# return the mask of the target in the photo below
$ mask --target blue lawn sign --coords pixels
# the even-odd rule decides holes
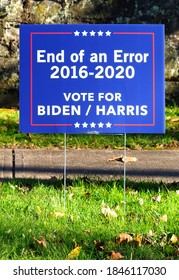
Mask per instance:
[[[20,131],[27,133],[68,133],[72,134],[85,133],[107,134],[130,133],[164,133],[165,129],[164,112],[165,107],[164,82],[164,25],[141,25],[99,24],[81,24],[79,25],[21,25],[20,30]]]

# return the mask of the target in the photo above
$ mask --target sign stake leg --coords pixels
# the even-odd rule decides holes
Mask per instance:
[[[66,206],[66,170],[67,166],[66,157],[66,133],[64,133],[64,177],[63,175],[64,179],[63,177],[64,181],[63,189],[64,191],[64,209]]]
[[[124,215],[126,215],[126,133],[124,133],[124,166],[123,181],[124,196]]]

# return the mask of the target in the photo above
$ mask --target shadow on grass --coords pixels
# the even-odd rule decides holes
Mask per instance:
[[[73,186],[77,187],[83,185],[85,186],[85,189],[91,188],[91,186],[100,187],[102,186],[104,189],[109,190],[115,185],[116,187],[124,189],[123,188],[124,183],[123,179],[118,179],[102,180],[99,178],[96,179],[85,176],[84,177],[68,178],[67,176],[66,181],[66,188]],[[155,192],[162,191],[162,190],[167,192],[173,190],[178,190],[179,185],[179,181],[170,183],[150,181],[149,182],[139,181],[141,182],[129,180],[127,178],[126,182],[126,186],[127,190],[131,189],[139,191],[157,191]],[[1,182],[9,182],[14,185],[18,185],[20,187],[26,187],[30,190],[40,185],[41,184],[45,185],[47,187],[53,186],[55,189],[64,190],[64,178],[58,179],[55,177],[50,178],[52,179],[26,179],[22,178],[16,179],[4,179],[0,181]]]

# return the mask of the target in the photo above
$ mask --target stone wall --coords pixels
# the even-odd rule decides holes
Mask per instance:
[[[19,25],[22,23],[56,24],[79,23],[118,23],[122,24],[129,23],[149,23],[160,23],[165,24],[166,35],[165,40],[165,55],[166,65],[165,69],[166,89],[166,101],[179,104],[179,0],[145,0],[147,1],[139,0],[77,0],[43,0],[39,1],[35,0],[0,0],[0,106],[14,106],[18,104],[19,74]]]

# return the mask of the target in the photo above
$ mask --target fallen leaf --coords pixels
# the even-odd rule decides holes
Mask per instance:
[[[97,249],[97,250],[102,251],[104,250],[104,243],[103,242],[94,240],[94,244],[96,245]]]
[[[153,196],[152,199],[157,202],[159,203],[161,200],[161,195],[157,196]]]
[[[1,126],[1,130],[3,131],[7,131],[7,127],[5,126]]]
[[[80,246],[75,247],[68,255],[67,258],[69,260],[73,260],[77,258],[80,254],[81,250],[82,247]]]
[[[124,242],[128,243],[133,241],[133,239],[131,235],[125,233],[121,233],[120,235],[115,238],[116,242],[119,244],[123,242]]]
[[[152,237],[154,234],[152,230],[149,230],[148,235],[148,236]]]
[[[126,204],[126,201],[121,201],[121,204]]]
[[[54,212],[53,215],[55,218],[59,218],[64,216],[65,214],[61,212]]]
[[[172,240],[170,241],[174,244],[178,242],[179,242],[179,237],[174,234],[173,234],[170,240]]]
[[[92,233],[91,229],[88,229],[84,231],[86,234],[91,234]]]
[[[111,260],[121,260],[123,257],[120,252],[111,251],[111,256],[108,258]]]
[[[136,162],[137,160],[137,158],[135,157],[125,157],[122,155],[120,155],[120,156],[108,159],[107,161],[111,161],[126,162],[126,163],[129,162]]]
[[[71,200],[72,200],[74,196],[74,194],[72,192],[71,195],[70,193],[68,197],[70,201]]]
[[[71,186],[67,186],[66,189],[67,190],[74,190],[75,188]]]
[[[164,222],[167,222],[168,218],[166,214],[164,214],[164,215],[160,217],[160,220]]]
[[[106,161],[116,161],[123,162],[122,158],[123,160],[123,155],[119,155],[121,156],[111,158]]]
[[[129,188],[131,187],[127,187],[128,194],[132,196],[138,196],[139,194],[139,192],[137,190],[135,191],[131,189]]]
[[[179,118],[177,117],[175,118],[170,118],[169,120],[172,122],[179,122]]]
[[[145,237],[147,238],[144,238],[144,243],[147,244],[154,244],[154,243],[149,237]]]
[[[89,197],[91,195],[90,192],[86,191],[85,193],[84,191],[84,195],[87,197]]]
[[[30,190],[29,189],[28,187],[20,187],[17,185],[16,184],[15,188],[20,191],[22,192],[26,192]]]
[[[179,190],[176,190],[176,194],[179,195]]]
[[[167,240],[167,235],[165,233],[163,237],[162,238],[162,239],[160,243],[160,246],[163,246],[161,247],[166,246]]]
[[[106,205],[105,204],[102,208],[102,213],[105,217],[109,217],[116,218],[118,216],[116,212],[112,209],[110,209],[110,207]]]
[[[115,205],[115,210],[120,210],[120,206],[119,205]]]
[[[173,252],[174,256],[179,257],[179,248],[178,248]]]
[[[134,238],[136,239],[134,239],[136,247],[137,247],[141,246],[142,242],[142,236],[140,235],[136,235],[138,236]]]
[[[139,200],[139,204],[142,206],[144,203],[144,201],[141,197]]]
[[[130,162],[136,162],[137,160],[137,158],[135,157],[123,157],[122,161],[127,163]]]
[[[40,236],[40,240],[39,240],[34,237],[34,239],[37,243],[43,247],[47,248],[45,247],[47,247],[45,239],[43,236]]]

